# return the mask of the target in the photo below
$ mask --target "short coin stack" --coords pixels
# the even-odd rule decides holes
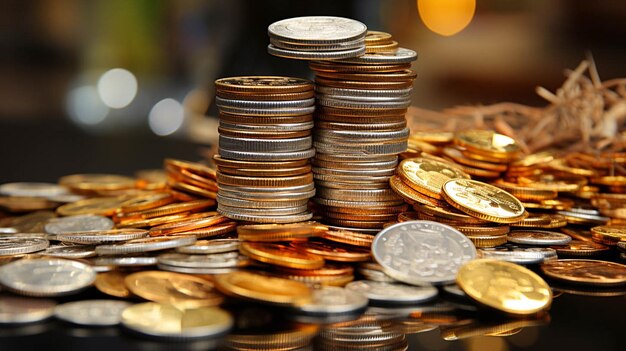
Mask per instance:
[[[401,48],[391,53],[367,54],[361,57],[335,61],[314,61],[309,65],[316,73],[317,112],[314,145],[317,151],[313,170],[318,191],[315,200],[323,209],[324,221],[330,225],[375,233],[404,209],[402,199],[389,187],[389,179],[394,174],[398,161],[398,155],[406,150],[409,133],[404,115],[410,103],[410,95],[415,74],[410,68],[417,56],[414,51]]]
[[[313,216],[306,205],[315,192],[309,159],[314,156],[311,132],[313,127],[312,114],[314,110],[313,83],[299,78],[254,76],[225,78],[216,80],[217,104],[220,111],[219,144],[219,155],[213,158],[217,166],[218,200],[218,211],[231,219],[265,223],[287,223],[308,220]]]
[[[332,60],[359,56],[365,54],[365,38],[367,27],[362,23],[351,19],[328,16],[310,16],[286,19],[273,23],[268,28],[270,43],[268,47],[268,52],[273,55],[287,58],[309,60]]]

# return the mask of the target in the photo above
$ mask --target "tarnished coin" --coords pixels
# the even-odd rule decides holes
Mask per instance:
[[[510,245],[502,247],[490,248],[483,248],[478,251],[479,257],[484,258],[506,261],[518,264],[534,264],[543,262],[549,260],[553,260],[557,258],[557,252],[551,248],[526,248]]]
[[[46,249],[49,245],[49,241],[43,238],[37,237],[23,237],[18,234],[15,234],[10,236],[0,236],[0,255],[16,255],[30,253],[40,251]]]
[[[50,246],[40,253],[41,255],[60,258],[76,259],[79,258],[86,258],[96,256],[95,250],[95,246],[90,245],[70,244],[60,244],[58,245]]]
[[[310,303],[298,306],[298,310],[311,314],[320,314],[324,315],[328,314],[353,313],[366,308],[368,303],[368,298],[358,292],[339,287],[326,286],[312,291],[312,299]]]
[[[1,295],[0,298],[0,324],[11,324],[34,323],[44,320],[52,316],[56,305],[55,301],[47,299],[10,296]]]
[[[362,280],[348,283],[345,288],[350,291],[353,291],[364,295],[373,302],[388,304],[410,304],[426,302],[436,297],[439,291],[434,287],[428,286],[413,286],[401,284]]]
[[[508,262],[485,259],[478,259],[466,263],[459,271],[456,281],[460,288],[472,299],[483,305],[515,315],[532,315],[550,306],[552,299],[552,292],[548,284],[539,276],[533,272],[519,265]]]
[[[240,242],[240,240],[236,239],[215,239],[213,240],[199,240],[193,245],[175,248],[178,253],[192,254],[210,254],[228,252],[234,251],[238,251]]]
[[[552,278],[572,283],[578,284],[598,286],[617,286],[626,284],[626,265],[605,261],[597,260],[575,259],[559,259],[542,264],[541,269],[543,273]]]
[[[387,227],[378,233],[372,244],[372,253],[375,259],[383,268],[384,272],[395,279],[406,283],[418,285],[431,284],[444,284],[453,282],[460,266],[476,257],[476,249],[470,240],[459,231],[449,226],[437,222],[417,220],[403,222]]]
[[[307,16],[286,19],[272,23],[268,28],[268,34],[273,38],[290,43],[319,44],[323,44],[352,41],[365,36],[367,28],[364,24],[358,21],[346,18],[327,16]]]
[[[149,302],[134,305],[127,308],[122,312],[122,317],[121,322],[123,326],[135,332],[154,337],[181,339],[192,339],[213,337],[221,335],[227,332],[233,326],[233,318],[228,312],[214,307],[204,307],[189,309],[183,309],[167,304]]]
[[[50,234],[59,234],[88,231],[99,230],[108,230],[113,228],[114,224],[110,218],[104,216],[92,215],[77,215],[75,216],[71,216],[51,219],[44,227],[46,232]]]
[[[0,266],[0,283],[10,290],[22,295],[33,296],[59,296],[75,293],[91,285],[96,278],[96,274],[91,267],[81,262],[58,259],[33,259],[16,261]]]
[[[54,313],[55,317],[63,321],[79,325],[92,326],[113,326],[120,323],[122,311],[132,305],[131,303],[117,300],[84,300],[66,303],[56,306]]]
[[[508,233],[508,241],[519,244],[544,246],[557,245],[564,245],[568,243],[573,239],[569,236],[561,233],[541,230],[515,230]]]
[[[159,255],[157,259],[159,263],[171,266],[175,266],[197,268],[225,268],[242,267],[247,265],[251,262],[248,257],[241,255],[237,252],[224,252],[226,253],[204,254],[200,254],[168,253]]]
[[[17,182],[15,183],[7,183],[0,185],[0,194],[9,196],[30,197],[45,197],[45,198],[63,195],[68,193],[68,189],[65,187],[57,184],[51,183],[25,182]]]

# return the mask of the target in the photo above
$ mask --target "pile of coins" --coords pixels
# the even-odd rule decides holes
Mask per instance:
[[[367,27],[362,23],[351,19],[327,16],[311,16],[286,19],[271,24],[268,28],[270,43],[268,47],[268,52],[273,55],[287,58],[309,60],[333,60],[361,56],[366,52],[365,39]]]
[[[286,223],[304,221],[313,217],[306,204],[315,192],[309,159],[314,155],[311,132],[313,127],[312,114],[315,108],[312,83],[303,79],[284,77],[255,77],[225,77],[216,81],[217,101],[220,112],[219,141],[219,154],[213,159],[217,166],[218,200],[218,211],[227,217],[238,220],[265,223]]]
[[[315,202],[321,206],[324,222],[334,226],[375,233],[404,209],[402,201],[389,186],[389,179],[394,174],[399,154],[406,150],[409,132],[404,115],[410,103],[410,95],[415,74],[410,68],[411,64],[417,57],[415,51],[400,48],[395,50],[372,53],[360,57],[335,61],[313,61],[309,66],[315,71],[317,100],[315,139],[316,156],[313,162],[317,191]],[[379,37],[387,33],[376,32]]]
[[[210,168],[205,165],[197,163],[171,159],[165,159],[164,166],[166,172],[167,184],[170,188],[178,197],[183,198],[187,195],[192,198],[194,197],[215,199],[217,194],[217,189],[216,174],[215,170]]]

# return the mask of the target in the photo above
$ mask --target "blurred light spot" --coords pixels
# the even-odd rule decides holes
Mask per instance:
[[[131,103],[137,94],[138,83],[134,75],[130,72],[124,69],[116,68],[108,71],[103,74],[98,81],[97,86],[100,97],[106,106],[116,109],[120,109],[125,107]]]
[[[204,115],[208,109],[211,102],[210,95],[208,91],[197,89],[195,89],[188,92],[183,101],[183,104],[186,110],[195,114]]]
[[[467,351],[482,351],[486,350],[493,351],[508,351],[508,346],[504,338],[500,337],[477,336],[472,338],[467,339]]]
[[[171,98],[167,98],[160,101],[154,105],[149,114],[148,122],[151,129],[154,133],[160,136],[164,136],[169,135],[177,131],[182,126],[184,119],[184,110],[182,105],[177,101]]]
[[[471,21],[475,12],[476,0],[417,0],[418,10],[420,17],[426,26],[432,31],[443,36],[451,36],[463,30]]]
[[[95,87],[91,86],[83,86],[71,90],[68,94],[66,102],[66,109],[71,119],[78,124],[91,125],[95,125],[105,120],[108,114],[109,110],[102,102]]]

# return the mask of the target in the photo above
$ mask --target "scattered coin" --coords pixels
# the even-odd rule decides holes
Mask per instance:
[[[564,245],[569,243],[572,239],[570,236],[561,233],[541,230],[515,230],[508,233],[508,241],[519,244],[543,246],[542,245],[548,246],[551,245]]]
[[[59,234],[90,231],[97,230],[103,231],[112,229],[114,225],[113,221],[107,217],[87,214],[88,215],[81,215],[64,217],[52,219],[45,225],[45,232],[51,234]]]
[[[409,304],[422,303],[430,300],[436,297],[438,293],[436,287],[424,286],[413,286],[401,284],[361,280],[348,283],[346,287],[347,290],[356,292],[364,295],[373,302],[388,304]]]
[[[80,301],[70,302],[59,305],[58,304],[54,310],[55,317],[63,321],[79,325],[92,326],[113,326],[120,323],[122,311],[132,305],[128,302],[115,300],[82,300]]]
[[[37,298],[36,298],[0,295],[0,324],[21,324],[38,322],[49,318],[53,316],[56,304],[53,300]]]
[[[576,259],[560,259],[553,261],[547,262],[541,265],[541,269],[548,277],[576,284],[599,286],[616,286],[626,284],[626,265],[612,262],[598,260]]]

